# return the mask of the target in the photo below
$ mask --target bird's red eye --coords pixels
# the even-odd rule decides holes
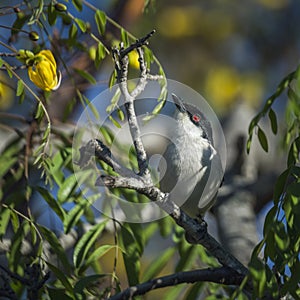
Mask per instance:
[[[200,119],[199,115],[194,115],[193,114],[192,119],[195,123],[197,123],[201,120]]]

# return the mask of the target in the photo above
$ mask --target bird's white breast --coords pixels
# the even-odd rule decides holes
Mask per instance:
[[[163,191],[170,192],[170,198],[176,203],[181,206],[183,210],[191,216],[196,217],[201,210],[209,205],[216,193],[221,181],[222,168],[216,151],[208,140],[202,136],[202,129],[197,127],[189,120],[182,120],[189,117],[186,115],[181,115],[174,130],[173,138],[164,155],[167,163],[167,169],[161,181],[161,188]],[[216,173],[215,176],[210,176]]]

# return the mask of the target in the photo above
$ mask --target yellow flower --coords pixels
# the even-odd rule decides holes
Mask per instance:
[[[8,82],[8,80],[1,71],[0,76],[0,111],[4,111],[10,108],[13,104],[14,97],[13,90],[9,85]]]
[[[134,68],[134,69],[138,69],[140,68],[140,64],[138,60],[139,58],[139,56],[137,52],[135,51],[133,51],[128,54],[129,60],[129,62],[130,66]]]
[[[60,84],[60,72],[57,76],[57,69],[56,62],[52,53],[50,50],[43,50],[34,56],[33,61],[33,65],[28,67],[28,74],[31,81],[38,87],[46,91],[56,90]]]

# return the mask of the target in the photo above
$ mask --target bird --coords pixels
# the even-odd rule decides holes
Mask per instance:
[[[202,219],[206,211],[210,210],[216,199],[218,190],[223,180],[223,169],[219,153],[214,147],[212,126],[210,122],[202,112],[196,106],[184,102],[179,96],[172,94],[173,101],[175,105],[175,112],[173,116],[175,121],[171,135],[169,136],[170,142],[162,156],[159,164],[160,182],[160,188],[162,192],[169,193],[169,199],[177,204],[186,214],[195,219],[199,218]]]

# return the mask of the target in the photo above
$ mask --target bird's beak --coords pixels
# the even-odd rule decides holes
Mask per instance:
[[[176,96],[173,92],[172,95],[172,97],[175,104],[178,110],[183,113],[186,112],[186,109],[183,102],[180,97]]]

